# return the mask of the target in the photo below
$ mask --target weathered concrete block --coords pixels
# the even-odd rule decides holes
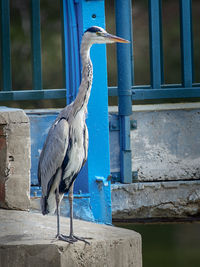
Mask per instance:
[[[141,107],[133,111],[133,116],[136,121],[137,119],[137,130],[131,131],[132,151],[132,161],[133,171],[138,171],[138,176],[140,181],[171,180],[200,179],[200,168],[199,164],[200,160],[200,103],[191,104],[151,105]]]
[[[132,170],[138,172],[138,177],[139,181],[155,181],[200,179],[200,165],[199,167],[200,158],[200,103],[188,103],[186,104],[171,104],[149,105],[138,105],[133,106],[133,113],[132,118],[137,121],[137,129],[131,131],[132,163]],[[110,146],[111,172],[119,172],[120,161],[119,132],[117,131],[110,131]],[[108,110],[116,114],[117,110],[114,106]]]
[[[18,209],[25,210],[29,208],[30,202],[30,129],[29,120],[23,110],[10,108],[6,108],[2,107],[0,110],[0,207],[12,209]]]
[[[89,245],[79,242],[72,244],[55,240],[56,226],[56,217],[17,211],[0,210],[0,216],[1,220],[0,229],[0,267],[32,267],[39,266],[50,267],[48,266],[57,267],[87,267],[142,267],[141,236],[136,232],[120,228],[109,226],[96,224],[78,220],[74,220],[74,230],[77,235],[92,238]],[[69,228],[69,220],[61,216],[61,232],[66,235]]]
[[[166,182],[145,182],[135,183],[127,185],[119,184],[112,185],[112,192],[111,196],[112,200],[112,211],[113,219],[117,219],[119,220],[124,219],[128,220],[143,219],[153,219],[157,218],[158,220],[167,219],[177,218],[186,219],[195,219],[200,217],[200,181],[168,181]]]

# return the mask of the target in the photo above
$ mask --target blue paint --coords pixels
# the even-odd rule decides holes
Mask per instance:
[[[68,34],[68,29],[67,24],[68,26],[67,17],[67,12],[63,12],[63,10],[66,10],[66,1],[60,1],[61,5],[61,12],[62,30],[62,54],[63,72],[63,86],[65,89],[66,90],[65,93],[67,100],[67,104],[69,104],[70,95],[70,91],[68,90],[70,87],[70,77],[69,79],[70,73],[70,66],[71,65],[67,64],[67,60],[69,57],[69,53]]]
[[[162,99],[175,99],[198,98],[200,97],[200,87],[183,88],[179,88],[178,86],[178,88],[158,89],[136,89],[131,91],[133,92],[132,99],[135,100]]]
[[[63,16],[63,41],[64,51],[63,56],[65,72],[64,74],[66,78],[65,79],[66,86],[67,92],[67,104],[70,104],[75,98],[78,91],[79,86],[80,82],[80,58],[79,54],[80,48],[80,40],[79,35],[77,13],[76,4],[72,1],[63,0],[62,10]]]
[[[183,87],[192,87],[193,73],[193,63],[192,52],[193,48],[192,33],[192,26],[191,5],[191,0],[181,0],[180,3],[180,12],[181,24],[180,22],[181,28],[181,44],[182,64],[182,81]]]
[[[151,85],[142,85],[132,86],[132,100],[136,100],[155,99],[159,99],[184,98],[199,98],[200,96],[200,84],[198,83],[194,83],[191,88],[184,88],[183,89],[182,84],[165,84],[161,86],[161,89],[151,89]],[[109,87],[108,90],[109,96],[118,96],[118,91],[117,93],[118,88],[116,87]]]
[[[132,71],[133,67],[132,58],[132,44],[117,44],[117,54],[118,76],[118,91],[119,121],[120,133],[119,137],[120,143],[120,170],[121,182],[126,183],[132,183],[132,168],[131,163],[132,159],[131,155],[130,138],[130,121],[129,117],[132,113],[132,95],[131,88],[133,80],[133,75]],[[116,29],[117,35],[131,41],[132,39],[132,23],[131,0],[125,1],[116,0]]]
[[[152,88],[160,89],[161,85],[161,69],[162,71],[161,63],[161,30],[160,25],[161,27],[160,14],[160,0],[150,0],[149,3],[149,29],[150,43],[150,47],[151,73],[151,82]]]
[[[118,43],[117,46],[117,56],[118,78],[118,92],[119,100],[118,98],[119,104],[119,115],[128,116],[132,114],[131,90],[133,73],[132,72],[133,64],[131,56],[132,52],[132,43],[126,44],[122,44]],[[116,31],[117,35],[130,41],[132,40],[132,13],[131,2],[130,0],[126,1],[116,0]]]
[[[91,198],[91,205],[94,217],[97,222],[102,222],[110,224],[112,220],[111,215],[111,201],[110,180],[107,186],[99,186],[96,180],[97,176],[106,178],[110,175],[109,144],[108,112],[108,101],[107,78],[106,53],[105,45],[94,45],[91,50],[91,57],[93,64],[94,79],[90,98],[88,106],[88,117],[87,122],[89,133],[88,169],[89,191]],[[88,28],[95,25],[105,28],[104,1],[84,1],[80,1],[82,12],[82,24],[83,26],[82,33]],[[95,13],[96,18],[91,17]]]

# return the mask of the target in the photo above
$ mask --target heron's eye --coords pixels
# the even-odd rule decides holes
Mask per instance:
[[[96,32],[96,35],[101,36],[101,32]]]

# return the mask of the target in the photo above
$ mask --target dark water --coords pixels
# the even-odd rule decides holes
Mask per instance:
[[[127,224],[117,223],[116,226],[134,230],[142,235],[143,267],[200,267],[200,223],[182,224],[149,224],[141,225],[131,224]]]

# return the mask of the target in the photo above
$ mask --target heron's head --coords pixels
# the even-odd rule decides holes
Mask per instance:
[[[115,42],[122,43],[129,43],[129,41],[111,34],[107,33],[103,28],[96,26],[92,26],[85,31],[84,35],[84,39],[85,39],[89,42],[91,42],[91,44],[95,44],[95,43],[99,44],[110,43],[117,43]]]

